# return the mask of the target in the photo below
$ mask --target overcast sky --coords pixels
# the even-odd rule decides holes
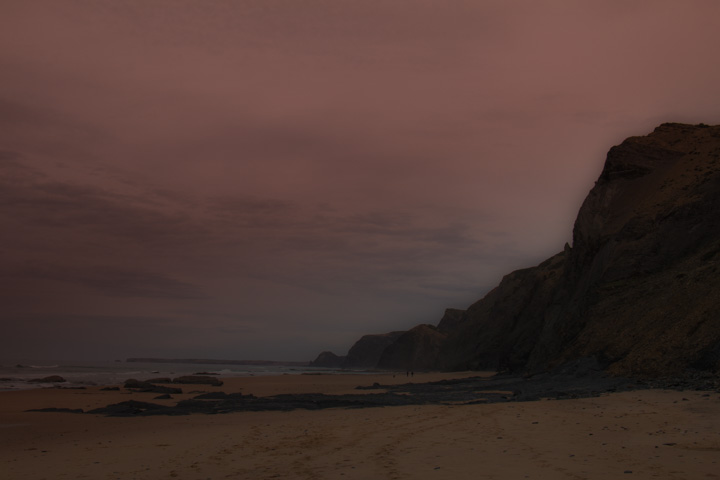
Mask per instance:
[[[666,1],[237,0],[1,0],[0,13],[0,361],[25,358],[102,359],[149,356],[309,360],[325,349],[343,355],[360,335],[408,328],[419,323],[437,323],[446,307],[465,308],[499,283],[505,273],[541,262],[572,240],[572,224],[582,201],[602,169],[607,149],[631,135],[645,135],[663,121],[720,124],[719,2],[711,0]]]

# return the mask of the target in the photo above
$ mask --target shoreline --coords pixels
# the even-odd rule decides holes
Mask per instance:
[[[358,375],[392,373],[387,371],[355,370],[344,370],[321,367],[300,367],[279,362],[266,362],[262,364],[222,364],[218,363],[208,364],[182,363],[98,362],[62,362],[52,365],[21,365],[17,364],[0,366],[0,391],[10,391],[42,388],[65,387],[76,388],[98,386],[110,386],[124,383],[127,379],[145,380],[158,377],[174,377],[190,375],[211,375],[220,378],[308,374],[341,374]],[[41,379],[60,376],[63,381],[41,381]]]
[[[188,392],[172,400],[153,400],[155,393],[99,390],[103,387],[90,387],[84,390],[40,389],[0,393],[0,467],[12,478],[35,479],[63,478],[210,479],[293,479],[368,478],[493,479],[520,478],[543,479],[571,478],[615,479],[629,471],[628,478],[714,478],[720,461],[720,393],[713,391],[647,389],[641,388],[584,398],[468,404],[434,404],[368,408],[332,408],[321,410],[251,411],[214,415],[115,417],[99,415],[24,411],[51,406],[88,409],[130,399],[162,403],[196,395]],[[252,394],[259,397],[316,393],[339,395],[375,392],[374,384],[391,387],[406,384],[406,376],[378,375],[290,375],[228,378],[222,387],[196,385],[198,391]],[[460,383],[477,375],[477,371],[451,374],[416,374],[413,383],[419,388],[429,382]]]

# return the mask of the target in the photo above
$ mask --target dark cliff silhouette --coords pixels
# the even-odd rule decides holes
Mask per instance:
[[[501,284],[465,311],[449,309],[437,328],[418,326],[385,348],[379,365],[386,368],[469,369],[491,369],[536,373],[589,357],[612,374],[658,376],[677,374],[689,369],[717,371],[720,367],[720,174],[720,126],[672,124],[663,124],[647,136],[631,137],[609,151],[603,171],[581,207],[573,230],[573,245],[535,267],[514,271],[503,278]]]

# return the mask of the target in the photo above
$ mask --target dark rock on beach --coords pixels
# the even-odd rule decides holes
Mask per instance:
[[[85,413],[96,414],[100,414],[108,416],[134,416],[145,415],[151,412],[155,412],[155,414],[169,414],[170,408],[165,406],[151,403],[132,400],[123,402],[91,410]]]
[[[26,412],[41,412],[62,413],[84,413],[83,409],[60,408],[52,407],[47,408],[33,409],[26,410]]]
[[[146,388],[150,388],[154,386],[152,383],[145,381],[141,381],[134,379],[128,379],[124,382],[123,386],[124,388],[135,389]]]
[[[377,393],[336,395],[316,394],[286,394],[263,397],[238,393],[212,392],[198,395],[191,399],[181,400],[173,406],[133,401],[114,404],[87,412],[111,416],[131,416],[205,414],[217,414],[248,411],[288,411],[298,409],[316,410],[330,408],[362,408],[438,404],[466,405],[486,403],[534,401],[542,399],[558,400],[590,397],[612,392],[653,387],[651,385],[624,378],[607,376],[597,373],[580,376],[566,373],[548,373],[526,378],[514,375],[498,375],[494,377],[474,377],[426,383],[411,383],[399,385],[384,385],[376,384],[371,387],[357,387],[361,390],[377,390]]]
[[[153,384],[147,381],[141,381],[133,379],[127,379],[124,384],[124,388],[133,390],[137,392],[168,394],[181,394],[182,390],[179,388]]]
[[[88,411],[87,413],[111,416],[183,415],[200,413],[205,414],[217,414],[247,411],[289,411],[299,409],[316,410],[330,408],[357,408],[387,406],[412,405],[427,403],[418,398],[413,398],[409,395],[389,393],[373,395],[356,394],[338,395],[312,394],[294,394],[278,395],[270,397],[255,397],[251,395],[234,396],[231,394],[222,399],[203,399],[193,398],[179,401],[175,406],[169,406],[135,401],[123,402]]]
[[[207,400],[222,400],[244,398],[249,398],[252,396],[244,395],[241,393],[234,393],[228,394],[224,392],[208,392],[195,396],[194,399]]]
[[[544,400],[561,400],[594,397],[610,393],[654,388],[682,390],[720,390],[720,379],[705,372],[697,372],[693,375],[650,380],[634,379],[609,375],[598,370],[598,366],[591,357],[549,372],[530,376],[499,374],[492,377],[476,377],[453,379],[423,383],[409,383],[397,385],[384,385],[376,383],[371,386],[358,386],[357,390],[373,390],[377,392],[339,395],[315,394],[286,394],[263,397],[240,393],[210,392],[198,394],[194,398],[181,400],[174,405],[163,405],[147,402],[127,401],[91,410],[85,413],[114,416],[184,415],[193,414],[219,414],[248,411],[289,411],[298,409],[315,410],[330,408],[363,408],[417,405],[466,405],[508,402],[522,402]],[[68,409],[48,408],[33,411],[82,413]]]
[[[60,383],[67,382],[65,381],[67,380],[60,376],[56,375],[51,375],[53,376],[48,376],[46,377],[28,380],[29,383]]]

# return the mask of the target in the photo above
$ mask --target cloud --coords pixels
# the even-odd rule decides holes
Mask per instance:
[[[32,159],[16,153],[12,155],[14,169],[30,172],[25,183],[1,182],[0,215],[17,226],[9,237],[19,257],[27,262],[17,276],[71,284],[95,291],[107,297],[189,299],[204,298],[209,278],[223,277],[233,282],[255,279],[312,290],[327,295],[342,295],[343,289],[352,288],[358,292],[418,290],[413,284],[446,281],[447,271],[465,262],[460,258],[498,241],[470,223],[475,219],[491,222],[492,216],[430,208],[420,212],[390,204],[384,209],[325,205],[301,199],[291,200],[242,193],[192,197],[175,190],[147,188],[135,183],[132,191],[120,191],[111,185],[59,182],[29,166]],[[73,260],[58,262],[58,254]],[[455,278],[465,275],[456,271]],[[177,278],[193,278],[191,282]]]
[[[98,186],[54,181],[46,175],[31,167],[21,164],[16,159],[8,176],[8,162],[3,162],[5,167],[0,183],[0,215],[7,219],[47,231],[49,245],[53,243],[53,236],[68,234],[73,236],[102,237],[106,243],[109,238],[118,243],[129,240],[147,245],[156,245],[160,243],[164,246],[190,240],[198,228],[180,210],[164,211],[142,197],[119,194]],[[18,153],[15,158],[22,158]]]
[[[19,265],[8,265],[2,276],[20,279],[34,279],[73,284],[93,290],[100,294],[111,297],[135,297],[165,299],[196,299],[204,297],[197,285],[175,279],[165,275],[144,271],[141,266],[133,269],[113,266],[97,266],[81,267],[46,263],[41,265],[30,263]]]
[[[41,173],[27,166],[22,163],[22,155],[18,152],[6,150],[0,150],[0,189],[4,184],[9,185],[26,185],[34,183],[43,178]]]

